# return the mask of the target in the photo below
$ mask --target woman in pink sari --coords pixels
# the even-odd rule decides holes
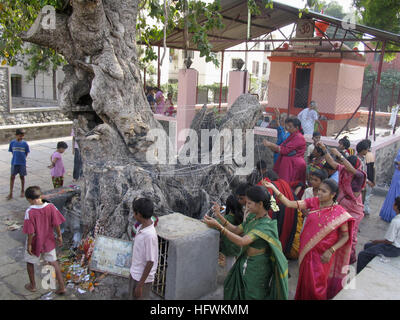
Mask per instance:
[[[294,117],[288,119],[285,125],[287,130],[290,134],[288,138],[280,145],[275,144],[264,139],[262,143],[273,151],[279,153],[279,156],[273,168],[280,178],[289,183],[293,181],[299,181],[305,183],[306,179],[306,163],[304,157],[306,149],[306,143],[301,126],[300,120]]]
[[[326,179],[321,184],[318,193],[318,197],[311,198],[299,201],[290,201],[280,193],[278,189],[268,182],[262,183],[268,188],[272,188],[276,196],[285,206],[302,210],[309,210],[303,230],[300,236],[299,263],[300,267],[295,299],[298,300],[324,300],[333,298],[343,287],[344,280],[347,274],[350,256],[354,219],[347,213],[343,207],[335,203],[336,198],[338,194],[338,184],[332,179]]]
[[[156,114],[164,114],[165,110],[165,99],[163,95],[163,91],[161,90],[159,90],[156,94],[155,98],[156,102]]]
[[[358,228],[360,223],[364,216],[364,206],[362,200],[362,191],[365,187],[367,179],[366,173],[361,170],[362,164],[358,157],[353,155],[346,159],[337,149],[332,148],[331,151],[342,164],[340,164],[333,159],[331,155],[327,151],[325,146],[320,141],[318,145],[325,153],[325,158],[329,165],[339,172],[339,191],[338,202],[355,220],[353,233],[351,257],[350,258],[350,264],[355,263],[357,259],[356,250]]]

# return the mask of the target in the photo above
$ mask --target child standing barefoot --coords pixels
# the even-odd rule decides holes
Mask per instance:
[[[137,231],[133,245],[132,258],[132,262],[130,270],[129,291],[129,300],[149,300],[152,285],[157,268],[158,262],[158,239],[153,220],[151,219],[154,212],[154,206],[152,200],[145,198],[141,198],[133,201],[133,212],[135,220],[140,224]]]
[[[68,147],[68,145],[63,141],[57,143],[57,149],[52,155],[50,159],[51,161],[51,165],[47,167],[50,168],[51,172],[52,180],[54,188],[59,188],[63,186],[63,182],[64,182],[63,176],[65,172],[65,170],[62,159],[62,155]]]
[[[43,203],[41,197],[42,194],[40,188],[36,186],[31,186],[25,192],[25,196],[31,206],[26,210],[23,228],[23,233],[27,234],[28,238],[26,243],[25,260],[27,263],[27,270],[30,282],[24,286],[28,291],[35,292],[36,288],[34,269],[34,265],[40,263],[40,256],[54,268],[59,287],[56,293],[61,294],[65,293],[65,289],[63,277],[57,260],[55,247],[56,243],[53,230],[56,229],[57,237],[60,247],[62,244],[62,237],[60,229],[60,224],[66,220],[53,204],[49,203]]]
[[[30,150],[27,142],[23,139],[25,135],[25,130],[21,129],[16,129],[16,139],[10,142],[9,148],[9,152],[12,152],[11,172],[10,183],[10,191],[8,197],[7,195],[7,200],[12,199],[13,195],[13,191],[15,178],[18,173],[20,175],[21,185],[21,197],[24,197],[24,192],[25,176],[27,175],[26,168],[26,159]]]

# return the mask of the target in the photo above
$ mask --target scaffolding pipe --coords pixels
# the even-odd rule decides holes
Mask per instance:
[[[160,58],[160,46],[158,46],[158,76],[157,74],[158,79],[157,82],[158,88],[160,91],[160,83],[161,73]]]
[[[248,56],[248,42],[251,36],[251,15],[250,8],[248,5],[247,20],[247,27],[246,44],[245,61],[245,70],[247,70]],[[246,83],[246,78],[245,81]]]
[[[223,79],[223,74],[224,58],[224,51],[222,51],[221,68],[220,80],[220,84],[219,101],[219,114],[221,111],[222,95]]]
[[[396,117],[394,126],[393,130],[393,134],[395,134],[396,130],[397,123],[397,119],[398,117],[396,113]],[[400,104],[400,85],[399,87],[399,92],[397,102],[397,104]]]
[[[369,136],[369,132],[371,124],[371,117],[373,105],[373,103],[375,92],[375,77],[373,83],[371,90],[371,94],[372,93],[370,102],[369,109],[367,124],[366,138],[367,140]]]
[[[376,115],[376,109],[379,92],[380,87],[381,77],[384,59],[386,45],[386,41],[383,41],[382,48],[382,50],[380,58],[378,73],[377,78],[377,84],[375,89],[376,91],[376,95],[374,96],[373,109],[372,119],[373,129],[374,141],[376,141],[376,125],[375,121]]]

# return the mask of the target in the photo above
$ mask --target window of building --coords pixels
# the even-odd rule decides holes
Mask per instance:
[[[13,97],[21,97],[22,95],[22,76],[18,74],[12,74],[11,77],[11,93]]]
[[[271,50],[271,45],[266,43],[264,45],[264,50]]]
[[[259,71],[259,62],[257,61],[253,61],[252,64],[252,73],[258,75]]]
[[[262,73],[264,76],[267,72],[267,63],[263,63],[263,68]]]

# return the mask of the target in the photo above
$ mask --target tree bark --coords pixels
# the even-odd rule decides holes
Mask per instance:
[[[57,79],[56,74],[57,70],[55,69],[53,69],[52,72],[52,82],[53,96],[53,100],[57,100]]]
[[[72,14],[56,14],[56,30],[46,30],[41,27],[41,13],[32,28],[20,36],[26,41],[52,48],[64,56],[68,63],[64,68],[65,78],[59,89],[59,104],[65,114],[77,123],[76,138],[82,154],[84,177],[84,185],[81,196],[81,215],[83,224],[90,230],[98,223],[102,228],[105,235],[121,238],[130,238],[130,227],[134,222],[132,216],[132,202],[136,197],[146,196],[154,201],[156,214],[160,215],[176,211],[198,218],[205,214],[210,207],[210,200],[226,199],[232,185],[237,179],[234,174],[236,165],[172,165],[149,164],[145,155],[157,140],[148,133],[155,128],[163,130],[160,123],[155,119],[145,96],[138,66],[138,60],[136,48],[136,19],[138,7],[138,0],[71,0]],[[222,120],[220,129],[232,127],[245,129],[254,127],[255,122],[260,114],[260,106],[254,97],[246,96],[250,102],[244,111],[240,105],[232,107],[229,114]],[[202,111],[196,121],[206,116],[206,112]]]

